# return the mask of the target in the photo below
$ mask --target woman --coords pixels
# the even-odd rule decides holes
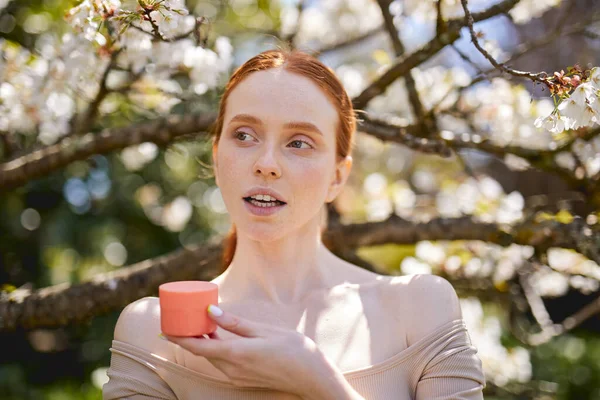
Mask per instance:
[[[212,317],[218,324],[217,333],[200,338],[160,338],[159,299],[150,296],[133,302],[122,311],[115,329],[108,383],[103,388],[104,399],[284,399],[481,399],[485,381],[477,351],[471,344],[454,288],[444,279],[433,275],[381,276],[336,258],[320,241],[325,204],[333,201],[342,189],[352,168],[351,147],[356,121],[351,101],[332,71],[312,56],[296,51],[269,50],[253,57],[235,71],[226,87],[220,105],[213,144],[214,174],[233,224],[224,256],[225,271],[211,282],[219,284],[219,305]]]

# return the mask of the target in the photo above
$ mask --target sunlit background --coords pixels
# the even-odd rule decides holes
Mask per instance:
[[[149,141],[106,156],[97,155],[0,195],[0,282],[5,290],[36,288],[90,280],[101,274],[184,247],[190,247],[226,233],[231,223],[219,190],[207,175],[211,143],[203,138],[184,138],[162,149]],[[184,3],[191,14],[211,20],[206,49],[187,40],[170,43],[152,42],[150,36],[131,28],[123,36],[129,47],[118,59],[124,70],[113,70],[105,80],[108,92],[99,106],[95,131],[168,115],[214,111],[223,86],[232,70],[255,54],[277,44],[274,35],[295,33],[296,47],[307,50],[325,49],[356,36],[374,32],[356,44],[325,50],[319,58],[334,70],[352,98],[395,61],[385,30],[376,31],[383,22],[376,0],[306,1],[300,14],[296,1],[254,0],[206,1],[189,0]],[[579,328],[533,348],[521,342],[510,332],[508,293],[520,267],[533,253],[532,247],[515,245],[504,247],[477,241],[422,241],[409,245],[387,245],[360,249],[358,254],[384,274],[441,274],[455,283],[468,329],[490,384],[488,399],[600,399],[600,321],[596,315]],[[425,154],[359,132],[356,137],[352,176],[336,203],[344,223],[381,221],[393,215],[424,222],[437,217],[477,216],[482,221],[510,224],[523,220],[528,199],[535,195],[563,193],[568,188],[555,177],[526,170],[528,162],[513,155],[500,160],[472,149],[449,158]],[[23,146],[51,145],[68,133],[73,115],[95,97],[109,57],[98,58],[97,49],[106,39],[74,16],[65,22],[66,12],[80,2],[61,0],[0,0],[1,66],[0,101],[0,132],[17,132],[16,140]],[[526,81],[499,76],[464,36],[412,71],[425,108],[436,108],[443,137],[543,149],[552,148],[555,135],[534,125],[534,120],[551,112],[555,105],[545,92]],[[99,399],[110,360],[109,347],[118,310],[76,327],[0,334],[0,399]],[[573,22],[600,11],[596,1],[524,0],[506,16],[498,16],[475,26],[486,34],[481,40],[487,50],[499,61],[506,60],[524,42],[551,35],[561,17]],[[550,248],[546,262],[530,279],[536,293],[544,299],[551,318],[559,322],[598,295],[600,266],[570,249]],[[600,65],[600,39],[569,36],[525,53],[514,65],[521,69],[555,71],[575,63]],[[408,54],[435,37],[435,7],[431,1],[395,0],[389,8]],[[404,82],[400,79],[364,108],[372,115],[392,116],[399,125],[415,123]],[[578,140],[570,152],[556,154],[556,163],[569,169],[581,159],[584,173],[592,176],[600,171],[600,136],[589,142]],[[194,18],[183,17],[163,26],[165,35],[174,36],[193,28]],[[551,218],[569,222],[581,204],[561,204]],[[460,0],[445,0],[443,10],[447,18],[463,16]],[[498,1],[470,0],[472,11],[483,10]],[[597,224],[598,211],[587,213],[587,223]],[[483,71],[488,78],[474,84],[473,79]],[[597,21],[589,30],[600,34]]]

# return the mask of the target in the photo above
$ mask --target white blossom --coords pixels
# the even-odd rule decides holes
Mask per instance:
[[[562,0],[520,0],[509,12],[516,24],[522,24],[534,18],[540,17],[542,15],[550,8],[558,6]]]
[[[572,120],[564,116],[559,115],[555,113],[545,117],[539,117],[535,120],[534,125],[539,128],[544,128],[544,129],[556,134],[562,132],[572,126]]]
[[[591,105],[598,102],[598,99],[595,93],[597,91],[592,82],[587,82],[578,86],[569,97],[561,102],[558,107],[561,116],[564,116],[569,122],[566,128],[571,129],[577,129],[584,126],[588,126],[597,121],[599,115]]]
[[[530,92],[523,85],[514,85],[503,78],[493,78],[490,83],[483,83],[467,90],[458,102],[459,107],[464,111],[472,115],[473,124],[477,133],[494,141],[499,145],[512,145],[533,148],[547,148],[548,141],[552,139],[552,133],[547,129],[535,131],[534,127],[548,126],[548,128],[557,129],[556,125],[565,122],[556,116],[552,116],[546,120],[547,114],[552,108],[546,99],[538,100],[532,100]],[[440,127],[447,130],[446,126]],[[471,131],[470,126],[466,130]]]
[[[188,10],[184,8],[174,7],[178,12],[162,9],[159,11],[154,11],[150,13],[150,16],[159,28],[159,30],[164,37],[169,38],[184,34],[191,31],[195,24],[195,18],[189,14]]]
[[[561,101],[556,110],[546,117],[539,117],[535,120],[534,125],[539,128],[543,128],[553,133],[559,133],[567,129],[575,129],[600,123],[600,100],[598,96],[600,92],[600,87],[596,84],[600,79],[597,67],[593,69],[589,80],[577,86],[569,96]]]
[[[99,73],[105,64],[98,59],[91,43],[81,36],[76,38],[67,34],[60,39],[52,39],[46,35],[41,38],[40,45],[45,47],[50,46],[57,46],[57,51],[42,51],[40,57],[22,48],[7,45],[3,40],[0,45],[4,50],[5,57],[1,73],[0,97],[3,101],[0,107],[0,127],[11,132],[29,133],[38,130],[37,140],[45,144],[55,143],[56,139],[69,132],[70,127],[69,122],[76,111],[76,93],[81,93],[85,96],[94,96],[98,85]],[[53,57],[49,59],[44,58],[45,55]]]
[[[564,168],[566,168],[570,170],[574,170],[576,165],[576,162],[574,157],[572,153],[570,152],[564,152],[564,151],[555,155],[554,158],[555,162],[560,166]]]
[[[502,325],[500,319],[493,315],[485,315],[480,300],[474,297],[460,299],[462,313],[473,345],[477,348],[479,356],[482,362],[484,373],[487,379],[497,385],[503,386],[512,381],[527,382],[532,378],[532,367],[529,352],[525,348],[518,346],[510,348],[504,347],[501,341],[502,331]]]
[[[595,67],[591,69],[589,79],[592,84],[596,89],[597,91],[600,87],[600,67]]]
[[[555,297],[564,295],[569,290],[569,280],[564,274],[554,271],[547,267],[538,270],[533,273],[530,280],[533,287],[538,295],[546,297]]]
[[[178,232],[183,230],[192,216],[193,208],[188,198],[184,196],[179,196],[163,207],[162,220],[162,225],[170,231]]]
[[[69,10],[66,17],[75,30],[83,33],[85,39],[89,41],[96,41],[100,44],[105,39],[102,34],[98,32],[101,23],[109,13],[113,13],[121,7],[121,0],[85,0]]]

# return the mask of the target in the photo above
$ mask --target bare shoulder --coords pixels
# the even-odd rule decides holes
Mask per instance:
[[[160,325],[160,307],[158,298],[148,296],[137,300],[127,305],[120,314],[114,329],[114,339],[134,345],[148,351],[167,358],[170,353],[168,343],[157,336],[161,332]]]
[[[407,276],[389,276],[388,292],[386,299],[395,303],[391,309],[406,327],[407,339],[409,345],[432,333],[445,324],[462,317],[459,299],[454,288],[449,281],[442,277],[430,274],[418,274]]]

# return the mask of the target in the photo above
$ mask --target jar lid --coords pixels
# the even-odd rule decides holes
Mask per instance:
[[[170,308],[187,308],[195,306],[200,306],[205,307],[209,304],[218,304],[218,285],[214,283],[205,281],[176,281],[162,284],[159,287],[159,302],[161,307]]]

